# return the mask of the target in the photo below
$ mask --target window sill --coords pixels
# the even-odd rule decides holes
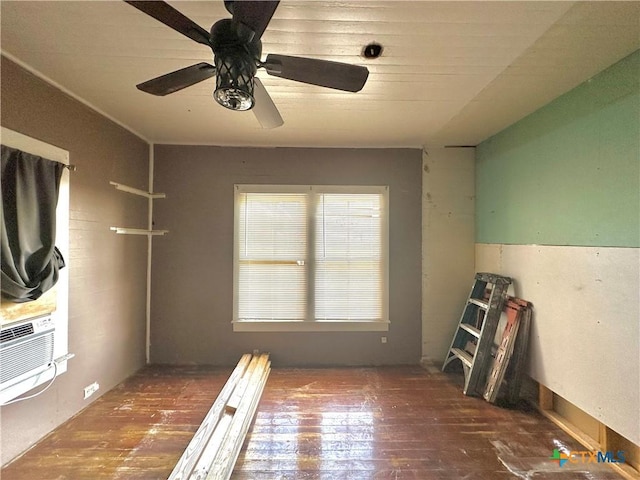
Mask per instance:
[[[356,331],[381,332],[389,330],[389,321],[380,321],[233,321],[233,332],[341,332]]]

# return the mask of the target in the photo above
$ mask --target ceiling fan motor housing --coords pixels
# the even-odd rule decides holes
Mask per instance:
[[[255,102],[253,95],[254,87],[254,78],[257,68],[257,63],[260,59],[262,45],[259,38],[248,42],[244,41],[239,37],[237,26],[231,19],[224,19],[217,22],[212,26],[210,39],[213,52],[216,71],[216,89],[214,93],[215,100],[224,107],[234,110],[247,110],[252,108]]]

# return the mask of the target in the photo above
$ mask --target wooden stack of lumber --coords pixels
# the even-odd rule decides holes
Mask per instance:
[[[169,477],[169,480],[225,480],[229,479],[254,416],[270,371],[269,354],[244,354],[240,360]]]

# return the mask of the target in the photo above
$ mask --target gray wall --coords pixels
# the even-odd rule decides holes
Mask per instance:
[[[78,167],[70,176],[70,202],[69,315],[69,351],[76,355],[68,364],[68,372],[59,377],[50,389],[39,397],[2,408],[0,450],[4,464],[145,364],[146,237],[120,236],[108,230],[111,225],[146,227],[147,204],[145,199],[116,191],[109,183],[110,179],[146,190],[148,179],[148,144],[122,128],[2,57],[1,122],[3,126],[69,151],[71,163]],[[101,385],[100,390],[88,400],[83,400],[83,387],[95,381]]]
[[[167,193],[167,198],[154,203],[156,228],[170,230],[169,234],[153,241],[151,359],[153,363],[185,364],[189,363],[231,365],[236,363],[241,354],[257,349],[270,352],[274,366],[333,365],[372,365],[418,363],[421,352],[421,151],[416,149],[347,149],[237,148],[155,145],[155,191]],[[390,332],[236,333],[232,332],[233,266],[233,187],[235,183],[310,184],[357,184],[390,185]],[[388,344],[381,344],[381,335],[388,336]]]

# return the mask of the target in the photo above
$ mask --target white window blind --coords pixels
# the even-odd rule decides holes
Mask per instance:
[[[320,194],[318,200],[316,211],[315,260],[315,318],[334,320],[383,320],[382,289],[383,246],[382,235],[382,200],[380,195],[372,194]]]
[[[256,193],[240,194],[240,219],[238,231],[239,251],[238,318],[245,320],[304,320],[306,316],[307,290],[307,213],[306,196],[300,194]]]
[[[236,185],[235,209],[236,213],[234,269],[234,323],[261,322],[304,323],[387,322],[387,290],[388,250],[387,187],[287,186]]]

